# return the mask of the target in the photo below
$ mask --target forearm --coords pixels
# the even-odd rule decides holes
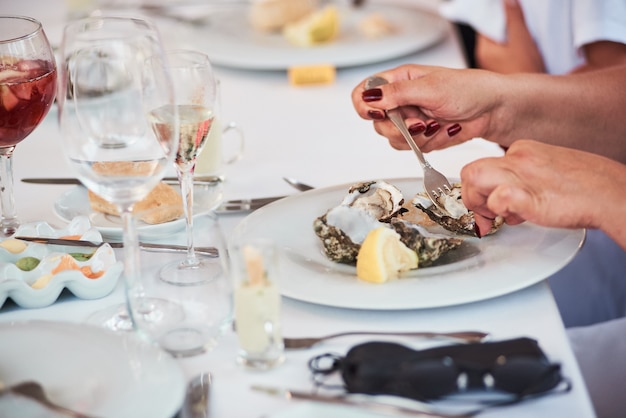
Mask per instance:
[[[500,86],[502,96],[498,120],[502,121],[502,131],[498,133],[500,143],[505,146],[520,138],[532,138],[547,143],[575,148],[606,156],[626,164],[626,66],[611,69],[595,71],[591,73],[562,76],[534,75],[528,74],[506,76]]]

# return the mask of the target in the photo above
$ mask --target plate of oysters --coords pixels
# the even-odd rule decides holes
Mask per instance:
[[[467,303],[496,297],[522,289],[545,279],[565,266],[577,253],[585,239],[585,231],[541,227],[527,222],[516,226],[504,225],[501,219],[496,219],[489,234],[481,238],[475,235],[473,215],[462,203],[459,183],[455,184],[452,193],[441,202],[445,210],[439,210],[424,194],[421,178],[401,178],[397,179],[367,181],[307,191],[275,202],[252,213],[237,226],[235,233],[238,237],[271,239],[282,249],[280,288],[284,296],[316,304],[356,309],[391,310],[432,308]],[[379,283],[374,283],[357,278],[356,263],[361,244],[372,228],[391,228],[399,235],[402,243],[417,254],[418,267],[401,272],[398,277]]]

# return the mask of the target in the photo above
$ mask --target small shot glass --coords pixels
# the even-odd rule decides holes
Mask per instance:
[[[239,341],[238,362],[251,369],[266,370],[281,364],[285,359],[280,320],[281,314],[281,298],[278,285],[279,265],[279,255],[275,244],[269,241],[257,239],[238,243],[231,248],[232,271],[235,282],[234,296],[235,314],[235,326]]]

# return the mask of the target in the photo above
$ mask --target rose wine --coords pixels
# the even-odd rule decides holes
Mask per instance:
[[[179,136],[180,140],[175,161],[176,165],[183,165],[195,162],[198,153],[202,148],[210,130],[214,115],[211,109],[198,105],[177,105],[176,109],[178,113],[179,129]],[[172,133],[172,124],[176,116],[172,106],[167,105],[159,108],[150,113],[151,118],[155,134],[160,138],[163,143]]]
[[[19,60],[12,57],[0,56],[0,147],[7,147],[16,145],[30,134],[46,115],[55,97],[56,83],[56,70],[52,62],[40,60]]]

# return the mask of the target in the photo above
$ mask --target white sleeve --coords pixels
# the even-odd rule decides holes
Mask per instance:
[[[574,46],[578,49],[585,45],[596,41],[605,40],[617,42],[626,44],[626,0],[573,0],[572,18],[573,22],[572,26],[573,34]]]
[[[502,43],[506,41],[506,20],[502,0],[449,0],[442,3],[439,9],[439,13],[449,21],[463,23],[468,25],[481,34],[497,42]]]

